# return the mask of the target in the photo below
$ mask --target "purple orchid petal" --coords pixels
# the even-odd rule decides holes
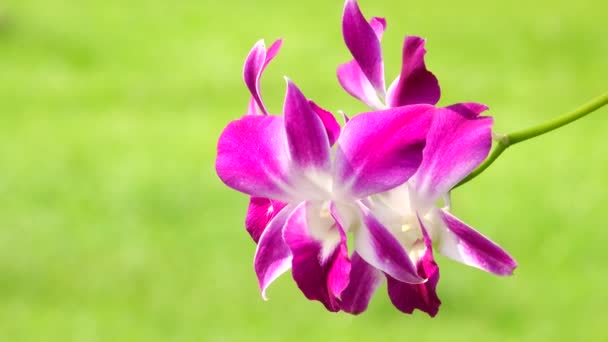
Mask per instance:
[[[357,315],[365,311],[375,291],[385,278],[382,272],[369,264],[355,252],[351,258],[351,264],[350,281],[348,285],[341,295],[341,309],[346,312]]]
[[[470,266],[478,268],[497,275],[511,275],[513,271],[517,266],[516,262],[509,254],[496,244],[446,211],[441,210],[441,218],[445,224],[445,228],[442,232],[439,239],[438,249],[440,253],[450,258]]]
[[[289,154],[287,147],[283,117],[277,116],[252,116],[248,115],[238,120],[232,121],[224,130],[220,136],[217,149],[216,170],[221,180],[227,185],[232,188],[252,196],[270,198],[287,202],[291,198],[286,191],[290,182],[289,169]]]
[[[357,61],[353,60],[349,62],[341,65],[337,68],[337,74],[338,80],[342,87],[352,96],[358,99],[364,103],[369,107],[373,109],[381,109],[385,107],[373,86],[363,72]],[[370,25],[376,35],[379,42],[386,27],[386,22],[384,18],[375,17],[370,20]]]
[[[249,204],[245,223],[246,229],[257,244],[261,235],[268,224],[279,212],[285,205],[284,203],[270,200],[271,199],[256,197],[251,197]]]
[[[360,203],[359,204],[360,211],[363,223],[355,233],[355,250],[366,262],[390,276],[404,282],[415,284],[425,283],[425,279],[419,276],[415,267],[407,252],[391,232],[377,220],[367,207]]]
[[[294,206],[286,206],[271,220],[267,227],[261,235],[255,254],[254,261],[254,267],[263,299],[267,301],[266,290],[273,281],[290,268],[292,257],[289,248],[283,240],[283,231],[286,221],[293,211]]]
[[[261,99],[259,87],[259,80],[266,58],[266,48],[263,40],[259,40],[250,51],[244,63],[243,76],[246,85],[255,101],[263,113],[267,115],[267,111]]]
[[[431,72],[426,69],[424,58],[426,51],[424,47],[425,40],[419,37],[409,36],[405,38],[402,55],[402,67],[400,76],[391,84],[387,93],[387,103],[389,107],[395,107],[413,104],[426,103],[434,105],[439,101],[440,95],[440,89],[437,78]]]
[[[439,269],[434,259],[432,251],[432,242],[422,222],[419,220],[423,234],[423,238],[425,247],[424,253],[416,265],[419,276],[429,280],[423,284],[410,284],[399,281],[387,275],[388,292],[390,299],[396,308],[405,313],[411,314],[416,309],[423,311],[433,317],[437,314],[441,303],[436,293],[436,288],[439,278]]]
[[[273,60],[280,50],[280,47],[281,49],[283,43],[283,39],[276,39],[278,40],[274,41],[268,49],[266,53],[266,57],[264,62],[263,67],[264,68]]]
[[[386,29],[387,24],[385,18],[379,17],[373,17],[370,21],[370,25],[374,31],[378,40],[381,41],[383,34]]]
[[[385,108],[376,91],[355,60],[350,61],[350,62],[340,65],[337,70],[337,74],[338,80],[342,87],[352,96],[358,99],[364,103],[369,107],[373,109],[380,109]]]
[[[247,108],[247,115],[259,115],[263,114],[260,110],[258,106],[254,97],[251,97]]]
[[[384,70],[380,41],[373,27],[367,22],[355,0],[346,0],[344,8],[342,23],[342,29],[345,43],[362,71],[378,94],[383,98],[385,93]]]
[[[287,80],[287,89],[284,106],[285,127],[290,154],[292,160],[296,167],[304,169],[314,169],[329,172],[331,166],[330,161],[330,146],[329,139],[322,120],[299,89],[289,80]]]
[[[256,115],[261,113],[267,115],[268,112],[261,98],[260,85],[260,79],[263,72],[266,67],[278,53],[282,44],[282,39],[279,39],[272,44],[267,51],[263,40],[258,41],[252,48],[245,61],[243,72],[243,76],[245,83],[249,90],[252,96],[248,108],[248,114],[252,115]]]
[[[287,221],[283,235],[285,242],[289,247],[293,256],[292,263],[292,271],[293,277],[299,287],[308,299],[321,301],[329,311],[335,312],[340,310],[339,296],[348,284],[350,265],[346,243],[346,236],[340,225],[329,216],[321,217],[321,206],[307,202],[299,205]]]
[[[335,168],[338,191],[347,192],[353,196],[359,198],[389,190],[407,181],[411,175],[415,173],[420,164],[428,130],[431,123],[435,108],[429,105],[414,105],[357,115],[345,125],[338,142]]]
[[[443,108],[435,115],[428,135],[422,163],[413,179],[416,186],[416,192],[421,201],[427,205],[431,205],[454,186],[481,163],[489,153],[492,144],[491,127],[494,120],[490,117],[478,117],[473,119],[466,117],[470,114],[463,114],[447,108]]]
[[[424,284],[410,284],[399,281],[387,275],[387,286],[390,299],[394,306],[402,312],[410,314],[416,309],[426,312],[429,316],[433,317],[437,314],[441,303],[436,294],[435,290],[439,277],[439,272],[437,271],[428,276],[428,281]]]
[[[490,109],[486,105],[479,103],[471,102],[466,103],[459,103],[445,107],[460,114],[467,118],[472,119],[476,118],[482,113]]]
[[[312,101],[309,101],[309,103],[312,108],[317,114],[321,120],[325,128],[329,141],[329,142],[332,147],[339,137],[341,128],[339,124],[332,113],[322,108]]]

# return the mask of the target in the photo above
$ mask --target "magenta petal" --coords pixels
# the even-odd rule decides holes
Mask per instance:
[[[318,217],[320,208],[310,203],[302,203],[295,210],[288,220],[285,226],[284,239],[290,249],[293,256],[292,263],[292,272],[294,279],[307,298],[311,300],[317,300],[324,304],[329,311],[335,312],[340,310],[339,296],[346,287],[348,283],[350,268],[346,243],[346,236],[340,225],[336,223],[330,217],[328,222],[321,222],[327,226],[319,226],[320,222],[311,221],[308,217],[314,215]]]
[[[425,250],[423,255],[416,265],[418,274],[421,278],[428,279],[426,283],[422,284],[410,284],[399,281],[389,276],[387,277],[388,281],[388,290],[389,296],[393,304],[402,312],[412,314],[415,308],[425,312],[432,317],[436,315],[439,309],[441,302],[436,293],[436,288],[439,278],[439,269],[433,257],[432,248],[432,243],[421,221],[420,223],[423,231]]]
[[[266,57],[264,62],[262,72],[266,66],[273,60],[280,50],[282,46],[283,40],[281,39],[276,39],[278,40],[274,41],[268,49],[266,53]]]
[[[433,317],[437,314],[441,303],[436,294],[435,290],[439,277],[438,269],[437,271],[428,276],[428,281],[424,284],[410,284],[399,281],[387,275],[387,286],[390,299],[394,306],[402,312],[410,314],[416,309],[426,312],[429,316]]]
[[[257,276],[262,296],[266,301],[266,289],[275,279],[288,270],[291,265],[292,256],[290,251],[283,239],[283,228],[287,219],[293,211],[293,206],[287,206],[280,211],[270,222],[262,234],[257,247],[254,259],[254,268]]]
[[[505,251],[501,247],[455,217],[442,209],[441,216],[447,228],[442,233],[439,243],[439,250],[443,255],[470,266],[474,267],[499,275],[511,275],[513,271],[517,266],[516,261]]]
[[[383,34],[386,29],[386,25],[387,25],[385,18],[377,17],[373,17],[370,21],[370,25],[374,31],[376,35],[378,40],[381,41]]]
[[[442,108],[435,116],[428,135],[422,163],[414,178],[417,195],[428,205],[433,203],[441,196],[449,192],[451,188],[478,166],[487,156],[491,148],[492,143],[491,128],[493,121],[492,117],[479,117],[472,119],[451,109]]]
[[[260,79],[263,72],[266,67],[278,53],[282,44],[282,39],[279,39],[272,44],[267,51],[263,40],[258,41],[251,50],[245,61],[243,72],[244,81],[252,96],[251,100],[248,107],[248,114],[255,115],[261,113],[268,115],[267,110],[264,105],[261,97],[260,86]]]
[[[357,61],[353,60],[349,62],[341,65],[337,68],[337,74],[338,80],[341,85],[349,94],[358,99],[373,109],[381,109],[385,107],[373,86],[361,69]],[[384,18],[375,17],[370,20],[370,25],[380,42],[384,31],[386,27],[386,22]]]
[[[489,108],[485,105],[480,103],[470,102],[466,103],[459,103],[445,107],[460,114],[470,119],[474,119]]]
[[[400,75],[390,87],[387,93],[387,103],[389,107],[395,107],[413,104],[426,103],[435,105],[439,100],[440,96],[440,90],[437,78],[431,72],[426,69],[424,58],[426,51],[424,47],[425,40],[419,37],[409,36],[405,38],[402,55],[402,67]]]
[[[332,113],[322,108],[312,101],[308,101],[311,107],[317,114],[321,120],[325,128],[329,141],[329,142],[332,147],[339,137],[341,128],[339,124]]]
[[[385,89],[384,76],[384,69],[380,42],[373,27],[367,22],[355,0],[346,0],[344,8],[342,24],[342,30],[345,42],[352,55],[366,77],[380,96],[384,96]]]
[[[249,103],[248,102],[247,113],[249,115],[258,115],[262,114],[258,106],[254,97],[251,97]]]
[[[287,90],[284,105],[285,127],[290,154],[292,160],[296,166],[306,169],[316,169],[325,171],[329,171],[330,167],[330,147],[328,135],[321,119],[318,114],[314,111],[309,102],[299,89],[289,80],[287,80]]]
[[[368,208],[361,204],[359,206],[363,223],[355,233],[355,250],[366,262],[390,276],[404,282],[416,284],[424,283],[425,279],[419,276],[415,267],[407,252],[393,234],[375,218]]]
[[[231,122],[224,130],[219,138],[217,150],[216,169],[219,177],[228,186],[252,196],[277,199],[287,202],[290,198],[285,191],[289,182],[289,176],[287,172],[289,168],[289,154],[287,148],[283,118],[279,116],[257,116],[247,115],[240,119]]]
[[[246,229],[249,233],[254,241],[257,243],[262,233],[268,224],[279,212],[286,204],[277,201],[273,201],[267,198],[251,197],[249,204],[245,223]]]
[[[373,109],[380,109],[385,107],[379,98],[376,91],[357,63],[354,60],[347,63],[340,65],[337,70],[337,74],[338,80],[342,87],[352,96],[358,99]]]
[[[249,90],[253,98],[263,113],[268,114],[261,98],[259,86],[259,80],[266,61],[266,48],[263,40],[259,40],[253,47],[249,53],[244,63],[243,76],[245,83]]]
[[[374,293],[385,277],[382,272],[369,264],[364,260],[355,251],[351,258],[351,264],[350,281],[348,285],[341,295],[341,307],[343,311],[356,315],[365,311]]]
[[[337,186],[341,187],[340,191],[346,192],[359,198],[389,190],[407,181],[419,166],[422,159],[422,153],[435,108],[429,105],[415,105],[361,114],[354,117],[345,125],[338,142],[335,167]]]

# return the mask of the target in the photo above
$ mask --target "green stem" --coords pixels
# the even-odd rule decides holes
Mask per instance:
[[[498,143],[487,159],[481,165],[454,187],[454,189],[468,182],[479,175],[487,168],[509,147],[521,142],[544,134],[568,124],[585,116],[607,104],[608,104],[608,92],[574,110],[542,124],[526,129],[504,135],[500,135],[497,139]]]

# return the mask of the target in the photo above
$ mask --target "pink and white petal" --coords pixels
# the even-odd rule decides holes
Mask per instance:
[[[350,61],[350,62],[340,65],[337,70],[337,74],[338,80],[342,87],[352,96],[358,99],[364,103],[369,107],[373,109],[380,109],[385,108],[376,91],[355,60]]]
[[[267,198],[251,197],[250,200],[246,216],[245,225],[246,229],[256,243],[258,242],[261,235],[269,223],[279,212],[285,205],[283,202],[273,201]]]
[[[387,93],[387,103],[389,107],[395,107],[413,104],[426,103],[434,105],[439,101],[440,95],[440,89],[437,78],[425,67],[424,57],[426,53],[424,46],[425,40],[419,37],[409,36],[405,38],[402,54],[402,67],[400,75],[391,85]]]
[[[381,41],[383,34],[386,29],[387,24],[385,18],[379,17],[373,17],[370,21],[370,25],[374,31],[378,40]]]
[[[362,218],[362,223],[359,228],[354,233],[354,240],[355,250],[366,262],[390,276],[404,282],[415,284],[425,283],[425,279],[420,277],[417,273],[416,268],[405,249],[400,243],[398,239],[379,221],[367,207],[359,202],[359,207]]]
[[[350,62],[340,65],[337,70],[337,74],[338,80],[342,87],[352,96],[358,99],[364,103],[369,107],[373,109],[382,109],[386,107],[378,96],[378,94],[355,60],[350,61]],[[385,18],[375,17],[370,20],[370,24],[380,42],[384,31],[386,27],[386,22]]]
[[[267,66],[274,58],[278,53],[282,45],[282,39],[278,39],[266,50],[265,45],[263,40],[258,41],[254,46],[247,57],[245,63],[243,73],[245,83],[252,95],[248,108],[248,115],[268,114],[267,110],[264,105],[261,97],[260,86],[261,75]]]
[[[346,0],[344,8],[342,23],[342,29],[344,40],[353,57],[378,94],[383,97],[385,92],[384,71],[380,41],[373,27],[367,21],[361,12],[356,0]]]
[[[498,275],[511,275],[517,266],[516,261],[504,250],[498,245],[481,234],[446,211],[441,210],[441,216],[442,220],[445,225],[440,232],[438,244],[438,249],[440,253],[452,259],[473,267]]]
[[[387,275],[388,283],[388,290],[389,296],[394,306],[404,313],[412,314],[415,308],[425,312],[433,317],[437,314],[441,303],[436,293],[436,288],[439,278],[439,269],[434,259],[432,249],[432,242],[422,222],[419,220],[423,234],[424,246],[424,250],[420,259],[416,264],[418,274],[421,278],[428,279],[424,284],[410,284],[399,281]]]
[[[336,223],[330,215],[322,215],[323,210],[320,204],[310,202],[306,202],[299,205],[287,221],[283,235],[284,240],[289,247],[293,256],[292,263],[292,275],[298,286],[307,298],[311,300],[317,300],[324,304],[329,311],[335,312],[340,310],[340,295],[349,282],[350,264],[346,243],[346,237],[340,225]]]
[[[267,114],[268,113],[262,101],[259,86],[259,79],[260,77],[266,62],[266,48],[263,40],[259,40],[250,51],[244,63],[243,74],[244,81],[251,94],[262,113]]]
[[[290,180],[289,169],[289,153],[287,147],[283,117],[277,116],[259,116],[247,115],[242,118],[231,122],[224,130],[219,138],[217,150],[216,169],[218,175],[225,184],[234,189],[256,197],[270,198],[286,202],[291,198],[288,194]]]
[[[493,121],[492,117],[479,117],[472,119],[449,108],[441,108],[435,115],[428,135],[421,165],[413,179],[415,186],[416,195],[422,206],[430,206],[478,166],[487,156],[491,148],[492,142],[491,128]]]
[[[261,115],[262,113],[259,108],[254,97],[252,96],[248,104],[247,111],[247,115]]]
[[[281,49],[283,43],[283,39],[281,38],[273,42],[266,52],[266,57],[263,65],[262,72],[267,66],[276,56],[280,50],[280,47]]]
[[[348,285],[341,295],[341,309],[346,312],[357,315],[365,311],[374,293],[385,278],[382,272],[369,264],[355,252],[351,258],[351,264],[350,281]]]
[[[309,103],[312,108],[317,114],[321,120],[325,128],[328,138],[330,144],[332,147],[339,137],[341,128],[339,124],[332,113],[322,108],[312,101],[309,101]]]
[[[427,133],[436,109],[429,105],[414,105],[361,114],[354,117],[345,125],[338,142],[335,166],[336,191],[360,198],[386,191],[406,182],[417,170],[422,160],[422,151],[424,147]]]
[[[456,112],[470,119],[473,119],[477,117],[482,113],[488,110],[488,106],[480,103],[471,102],[467,102],[463,103],[458,103],[445,107]]]
[[[294,83],[287,79],[287,90],[285,98],[283,111],[285,119],[285,127],[290,155],[295,167],[303,169],[311,169],[329,172],[331,166],[330,159],[330,147],[328,135],[321,119],[311,106],[309,102],[299,89],[295,85]]]
[[[284,208],[271,220],[261,236],[255,253],[254,262],[254,267],[263,299],[267,301],[266,290],[272,282],[291,267],[292,256],[289,248],[283,239],[283,229],[288,218],[294,210],[294,206],[289,205]]]

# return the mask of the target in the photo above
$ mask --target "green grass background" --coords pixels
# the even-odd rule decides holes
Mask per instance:
[[[215,144],[224,125],[244,113],[249,95],[241,80],[242,61],[257,39],[285,37],[284,49],[266,72],[262,86],[266,102],[274,113],[281,109],[286,74],[309,96],[330,110],[342,109],[351,114],[364,109],[337,86],[335,67],[350,58],[340,36],[341,1],[225,1],[11,0],[0,5],[0,341],[354,341],[358,340],[547,341],[608,341],[608,225],[608,194],[607,109],[561,130],[512,148],[479,178],[454,192],[455,213],[508,249],[520,264],[513,278],[498,278],[440,257],[441,279],[438,289],[443,305],[435,320],[419,312],[408,317],[392,307],[382,287],[363,316],[327,313],[318,302],[307,302],[287,274],[269,289],[270,302],[261,300],[252,266],[254,247],[243,227],[247,197],[223,186],[214,173]],[[439,77],[443,91],[442,104],[472,100],[489,104],[500,133],[536,124],[570,109],[608,89],[608,3],[600,0],[558,1],[417,1],[361,0],[366,15],[384,15],[389,21],[384,43],[388,80],[397,74],[400,66],[400,49],[404,33],[427,37],[427,65]]]

